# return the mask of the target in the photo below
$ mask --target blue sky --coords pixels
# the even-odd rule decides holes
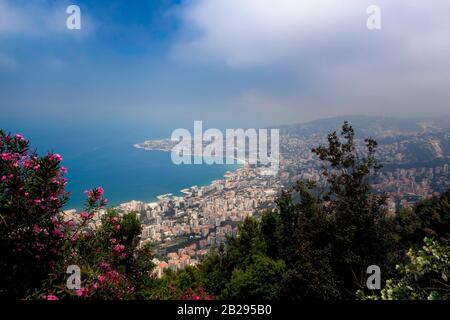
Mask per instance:
[[[450,59],[450,3],[445,0],[428,1],[422,0],[376,1],[382,10],[382,30],[370,31],[366,28],[367,8],[374,1],[358,0],[160,0],[90,0],[32,0],[0,0],[0,125],[7,128],[12,123],[41,123],[46,126],[83,123],[129,127],[146,125],[170,129],[192,126],[193,120],[203,120],[207,126],[228,127],[254,127],[306,121],[317,118],[349,114],[369,114],[389,116],[434,115],[449,113]],[[82,30],[68,30],[65,26],[67,15],[65,11],[69,4],[79,5],[82,13]]]

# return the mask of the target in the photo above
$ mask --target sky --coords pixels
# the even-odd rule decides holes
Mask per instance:
[[[45,127],[58,126],[152,127],[172,130],[181,127],[191,128],[194,120],[204,120],[205,126],[222,128],[255,127],[287,124],[340,115],[359,114],[402,117],[419,116],[437,116],[450,113],[450,4],[448,0],[256,0],[52,0],[0,0],[0,126],[7,129],[19,123]],[[66,8],[73,4],[81,8],[81,30],[68,30]],[[366,23],[368,18],[367,7],[376,4],[381,10],[381,30],[368,30]]]

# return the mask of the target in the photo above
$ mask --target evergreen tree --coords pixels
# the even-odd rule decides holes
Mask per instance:
[[[324,163],[322,174],[326,179],[328,188],[323,197],[326,209],[333,217],[333,246],[332,263],[333,271],[343,283],[342,292],[347,297],[353,296],[356,291],[365,287],[366,281],[366,268],[371,265],[384,266],[388,252],[388,240],[386,231],[388,224],[385,207],[386,196],[374,194],[371,188],[370,179],[381,167],[376,158],[377,142],[371,138],[365,139],[365,150],[359,151],[354,140],[354,130],[346,121],[342,127],[341,136],[344,140],[339,139],[335,131],[328,135],[328,146],[321,146],[312,150]]]
[[[299,182],[290,190],[283,191],[276,202],[276,210],[264,212],[260,223],[253,219],[246,219],[239,229],[237,237],[231,237],[224,251],[219,254],[213,254],[203,262],[203,270],[214,279],[214,292],[230,297],[242,297],[246,294],[255,295],[256,282],[263,288],[268,288],[267,279],[254,275],[256,261],[264,261],[266,268],[284,270],[276,290],[272,286],[269,292],[278,291],[281,299],[336,299],[355,298],[357,290],[366,287],[366,270],[368,266],[375,264],[381,267],[386,263],[388,247],[388,220],[385,215],[385,195],[375,195],[370,186],[370,178],[381,168],[375,157],[377,143],[372,139],[365,139],[365,150],[359,151],[355,143],[353,128],[347,123],[343,123],[341,135],[342,141],[335,132],[328,135],[328,145],[311,150],[325,163],[322,172],[326,183],[320,186],[312,182]],[[278,265],[278,261],[283,262],[283,269]]]

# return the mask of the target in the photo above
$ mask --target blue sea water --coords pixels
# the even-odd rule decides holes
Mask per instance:
[[[113,129],[105,127],[85,130],[68,125],[57,127],[20,127],[12,126],[11,133],[23,133],[30,141],[30,146],[37,148],[38,154],[44,154],[48,151],[59,153],[63,156],[63,164],[68,170],[68,183],[67,190],[71,192],[71,197],[65,208],[73,208],[82,209],[85,199],[83,191],[94,187],[101,186],[105,189],[105,195],[109,200],[110,206],[133,200],[149,202],[155,200],[156,196],[167,193],[180,194],[180,190],[195,185],[207,185],[213,180],[222,178],[225,172],[236,169],[239,165],[176,165],[172,163],[170,152],[150,151],[134,148],[133,144],[148,139],[156,139],[170,136],[167,132],[162,133],[149,130],[135,130]]]

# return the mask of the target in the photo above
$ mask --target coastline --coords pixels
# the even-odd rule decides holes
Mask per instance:
[[[133,147],[139,149],[147,151],[156,151],[167,152],[171,152],[171,150],[168,150],[164,148],[154,148],[144,147],[139,144],[134,144]],[[213,158],[222,158],[222,160],[229,159],[233,159],[231,160],[236,161],[243,165],[248,164],[248,163],[247,159],[243,159],[235,156],[233,157],[221,156],[223,157],[217,156],[210,156]],[[183,155],[194,157],[203,157],[203,155],[201,154],[191,153],[187,153]],[[227,165],[225,160],[224,163],[217,163],[217,164],[221,165],[219,164]],[[227,164],[229,165],[233,165],[231,164]]]
[[[214,164],[212,165],[225,166],[234,166],[219,175],[219,177],[212,177],[206,180],[207,181],[202,181],[196,184],[187,185],[180,188],[169,190],[164,193],[155,194],[150,198],[144,199],[141,197],[131,197],[128,199],[124,199],[117,201],[111,201],[113,204],[109,207],[114,208],[120,207],[123,203],[124,204],[134,201],[137,201],[145,203],[157,203],[161,201],[165,198],[182,197],[193,188],[198,188],[210,186],[213,182],[217,181],[221,181],[225,179],[227,175],[241,168],[247,164],[247,162],[234,156],[232,164],[227,164],[224,157],[223,164]],[[150,149],[144,148],[136,145],[132,145],[137,149],[140,149],[145,151],[170,152],[170,150],[162,149],[163,148],[155,149]],[[81,203],[80,206],[73,206],[65,208],[64,211],[74,211],[79,212],[83,210]],[[194,157],[198,157],[198,155],[189,155]],[[207,165],[205,162],[200,165]]]
[[[243,160],[236,157],[231,158],[238,163],[228,164],[224,161],[224,163],[220,164],[214,164],[217,165],[237,165],[237,167],[232,170],[228,170],[223,174],[221,178],[212,180],[206,183],[201,183],[203,184],[189,186],[181,189],[176,192],[169,193],[163,194],[157,196],[152,200],[146,203],[156,203],[165,199],[170,198],[177,197],[181,196],[181,194],[185,195],[189,193],[191,189],[205,187],[209,186],[216,181],[220,181],[225,180],[227,175],[243,167],[249,163],[245,159]],[[148,151],[170,152],[170,150],[158,149],[148,149],[141,147],[136,148]],[[196,157],[200,157],[200,155],[192,154],[185,154],[188,156]],[[135,200],[129,201],[140,201],[142,200]],[[223,160],[227,159],[228,158],[223,158]]]
[[[215,156],[211,158],[222,158],[222,163],[212,163],[218,165],[238,165],[236,169],[226,171],[223,176],[219,179],[215,179],[205,184],[189,186],[180,190],[176,193],[168,193],[156,196],[156,198],[147,203],[155,203],[161,201],[165,198],[177,197],[177,194],[187,194],[190,189],[197,187],[204,187],[209,186],[215,181],[220,181],[226,179],[226,175],[246,165],[248,165],[248,161],[244,158],[244,159],[237,157],[223,157]],[[156,148],[144,147],[140,145],[142,144],[137,143],[132,145],[134,148],[150,152],[154,151],[161,152],[170,152],[172,151],[165,148],[161,148],[155,147]],[[187,153],[186,152],[185,156],[198,157],[203,157],[203,154]],[[234,163],[228,164],[226,163],[226,159],[232,159]],[[205,164],[202,160],[201,164]]]

